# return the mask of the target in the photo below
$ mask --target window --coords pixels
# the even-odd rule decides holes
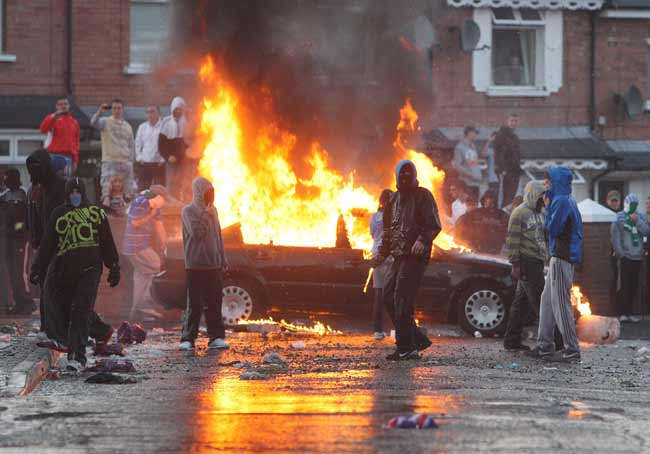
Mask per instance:
[[[474,86],[477,91],[485,92],[490,96],[546,96],[562,87],[562,12],[531,9],[498,8],[490,9],[481,8],[474,11],[474,18],[480,28],[481,36],[477,51],[473,52],[473,78]]]
[[[130,60],[125,72],[133,74],[147,73],[159,61],[166,51],[171,25],[171,5],[169,0],[131,0],[130,19]]]
[[[0,157],[9,157],[10,155],[10,140],[6,139],[0,139]]]
[[[6,0],[0,0],[0,62],[12,62],[16,61],[15,55],[10,55],[6,53],[6,16]]]
[[[24,164],[27,157],[34,151],[43,147],[44,135],[37,131],[25,130],[2,130],[0,133],[0,164],[19,165]]]

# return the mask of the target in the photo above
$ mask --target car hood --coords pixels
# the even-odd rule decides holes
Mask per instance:
[[[511,265],[509,261],[502,256],[487,254],[482,254],[470,252],[464,252],[448,251],[444,253],[447,254],[449,258],[459,262],[472,263],[479,263],[487,265],[491,265],[500,268],[505,268],[510,269]]]

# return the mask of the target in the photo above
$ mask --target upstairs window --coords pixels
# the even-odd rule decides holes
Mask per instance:
[[[170,32],[171,22],[171,10],[172,6],[170,0],[131,0],[130,17],[130,27],[129,64],[125,71],[133,74],[146,73],[161,60],[165,53]]]

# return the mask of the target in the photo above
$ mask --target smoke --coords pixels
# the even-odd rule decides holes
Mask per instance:
[[[355,170],[363,180],[374,178],[393,170],[384,168],[394,157],[393,141],[400,108],[408,96],[422,117],[427,117],[431,100],[429,60],[426,54],[417,50],[413,44],[413,25],[418,15],[431,16],[431,1],[349,0],[306,1],[302,0],[202,0],[182,3],[176,12],[177,43],[182,43],[182,54],[198,59],[201,54],[210,53],[214,55],[230,83],[235,85],[242,101],[249,129],[259,127],[271,117],[282,128],[296,134],[301,156],[291,157],[297,168],[313,141],[318,141],[326,148],[335,167],[344,172]]]

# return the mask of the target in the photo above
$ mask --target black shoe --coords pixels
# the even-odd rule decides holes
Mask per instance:
[[[566,350],[559,352],[555,352],[554,354],[544,357],[544,360],[551,362],[573,363],[577,363],[581,362],[581,356],[580,351],[573,351]]]
[[[423,351],[430,347],[433,343],[427,338],[423,338],[423,339],[417,342],[416,343],[416,347],[417,351]]]
[[[398,350],[391,354],[386,356],[386,359],[392,361],[396,361],[415,360],[420,358],[417,349],[413,349],[413,350],[405,352],[401,352]]]
[[[527,346],[520,342],[516,343],[504,343],[504,346],[505,350],[510,351],[530,351],[531,349]]]
[[[536,359],[543,359],[547,357],[551,356],[555,353],[554,352],[542,350],[539,346],[537,346],[525,352],[525,355]]]

